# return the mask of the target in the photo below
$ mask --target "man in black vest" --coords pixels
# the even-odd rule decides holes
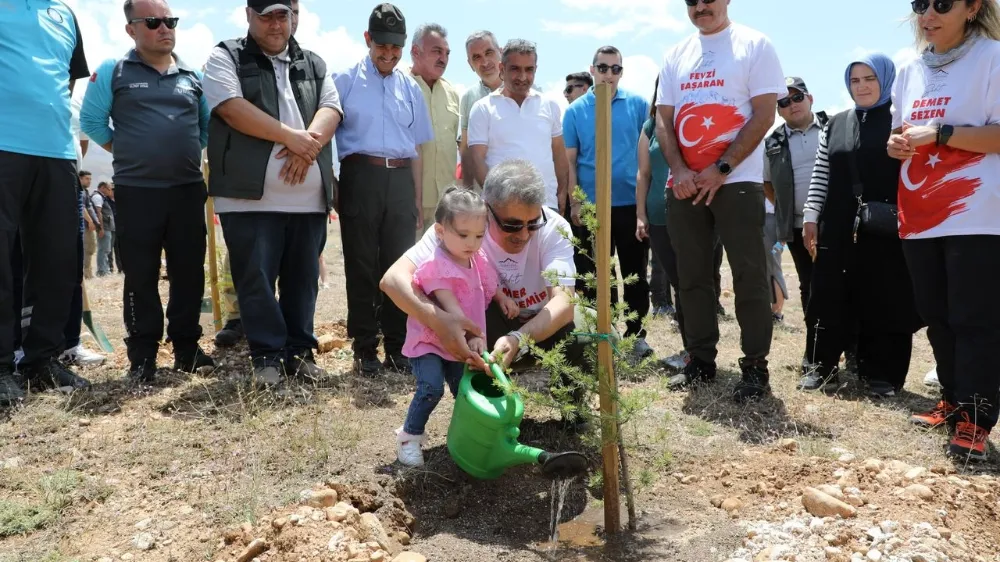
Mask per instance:
[[[312,328],[318,287],[318,260],[326,241],[326,222],[333,198],[333,174],[331,140],[343,116],[338,96],[322,58],[301,48],[291,36],[293,16],[290,0],[247,0],[248,36],[223,42],[213,49],[206,66],[205,91],[212,113],[208,154],[211,172],[209,188],[220,218],[230,257],[233,280],[241,307],[242,322],[253,360],[255,382],[268,386],[277,386],[285,375],[313,380],[326,376],[314,363],[312,350],[318,345]],[[274,295],[276,280],[281,301]]]
[[[764,184],[765,196],[774,206],[778,241],[787,244],[799,278],[802,307],[804,312],[808,304],[813,265],[809,251],[804,244],[802,232],[804,211],[819,141],[819,134],[828,121],[827,115],[823,112],[812,113],[813,98],[809,93],[803,80],[798,77],[787,77],[786,82],[788,94],[777,101],[778,113],[785,122],[774,130],[765,140]],[[803,368],[809,372],[808,363],[812,362],[812,349],[815,338],[814,327],[807,325],[807,350]]]

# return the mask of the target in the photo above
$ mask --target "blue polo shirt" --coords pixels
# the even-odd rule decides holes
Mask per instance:
[[[429,112],[419,85],[411,76],[396,67],[389,76],[383,77],[374,66],[370,56],[366,56],[362,61],[344,72],[334,75],[334,82],[342,104],[344,117],[336,133],[337,154],[341,160],[352,154],[359,153],[372,156],[396,159],[417,157],[417,146],[430,141],[434,138]]]
[[[57,0],[0,0],[0,109],[0,150],[28,155],[76,161],[76,147],[71,128],[70,81],[87,77],[89,73],[83,50],[83,44],[75,14],[67,5]]]
[[[636,178],[638,170],[637,154],[638,142],[649,111],[649,102],[644,98],[619,88],[612,102],[612,118],[611,122],[612,174],[611,199],[613,207],[635,205]],[[577,173],[578,183],[591,202],[596,202],[596,154],[595,131],[596,96],[592,87],[587,93],[576,100],[568,107],[563,118],[563,131],[565,147],[577,149]]]

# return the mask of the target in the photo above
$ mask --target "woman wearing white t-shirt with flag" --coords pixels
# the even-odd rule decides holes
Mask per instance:
[[[920,57],[900,70],[892,95],[896,110],[893,121],[894,133],[888,143],[888,154],[903,161],[900,173],[899,206],[900,232],[920,314],[929,327],[928,336],[935,355],[943,398],[931,412],[913,416],[912,421],[925,426],[947,425],[951,431],[949,454],[978,461],[986,458],[987,440],[1000,412],[1000,371],[993,360],[1000,343],[1000,296],[995,289],[1000,272],[1000,8],[996,0],[914,0],[912,21],[919,44],[925,47]]]

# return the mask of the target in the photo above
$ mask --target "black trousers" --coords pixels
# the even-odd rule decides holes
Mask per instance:
[[[109,259],[109,263],[112,273],[116,267],[119,272],[123,272],[121,261],[120,245],[118,237],[113,231],[112,236],[112,246],[111,255]]]
[[[808,307],[813,271],[813,259],[804,244],[801,228],[796,228],[792,239],[788,244],[789,251],[792,257],[799,280],[799,287],[802,309],[804,314]],[[805,357],[807,362],[812,363],[814,355],[815,331],[815,325],[807,321],[806,326],[807,333],[806,338],[806,348]],[[855,347],[851,346],[852,352]]]
[[[1000,371],[996,364],[996,354],[1000,346],[1000,297],[996,289],[1000,268],[1000,236],[972,235],[903,241],[903,249],[912,280],[917,309],[928,326],[928,335],[937,363],[937,369],[944,399],[957,406],[977,425],[988,430],[996,425],[1000,406]]]
[[[54,159],[0,151],[0,264],[5,264],[0,269],[0,366],[13,367],[15,323],[20,322],[23,329],[23,367],[30,367],[56,357],[65,347],[64,332],[77,282],[79,213],[78,208],[79,195],[76,162],[72,160]],[[16,237],[20,230],[24,264],[24,293],[22,302],[30,304],[19,315],[15,314],[14,283],[11,265]]]
[[[410,168],[389,169],[374,165],[365,159],[348,157],[342,161],[339,192],[340,200],[340,221],[345,263],[345,275],[348,310],[348,334],[354,340],[353,347],[355,352],[372,351],[377,347],[381,329],[386,353],[400,354],[405,338],[405,314],[378,290],[378,283],[388,268],[414,244],[417,212],[412,172]]]
[[[624,296],[629,312],[636,313],[636,318],[628,321],[625,336],[645,337],[646,333],[641,324],[649,312],[649,286],[647,276],[649,249],[648,242],[638,240],[635,235],[637,222],[636,215],[636,205],[611,207],[611,238],[612,256],[616,252],[623,279],[633,275],[637,276],[636,282],[624,285]],[[596,272],[596,256],[590,242],[590,236],[585,234],[582,238],[582,248],[591,258],[577,261],[578,274],[583,275]],[[591,299],[596,298],[596,291],[588,288],[583,290],[583,294]]]
[[[194,354],[203,331],[200,324],[201,304],[205,287],[204,267],[207,242],[205,216],[206,188],[203,182],[163,188],[151,188],[116,185],[117,210],[116,233],[119,239],[124,276],[123,309],[129,361],[135,366],[145,363],[155,365],[157,351],[164,332],[164,315],[158,288],[161,266],[161,253],[165,253],[169,286],[169,298],[166,310],[167,334],[172,342],[175,356],[185,358]]]
[[[713,277],[717,235],[725,249],[732,271],[736,304],[736,316],[741,328],[741,347],[745,357],[754,360],[764,360],[768,356],[772,337],[771,289],[768,277],[763,238],[764,200],[762,183],[738,182],[725,185],[718,190],[711,205],[693,205],[693,198],[682,200],[676,198],[672,190],[668,190],[668,226],[677,259],[680,301],[686,310],[684,326],[688,343],[686,347],[690,354],[705,362],[715,364],[719,332]]]
[[[80,214],[79,218],[80,226],[77,242],[77,279],[78,283],[73,292],[70,311],[64,330],[65,341],[64,348],[69,349],[79,346],[82,327],[83,304],[82,299],[83,268],[84,262],[83,239],[85,228],[83,217],[85,192],[80,191],[78,208]],[[13,301],[15,318],[19,319],[14,323],[14,349],[20,348],[22,344],[21,316],[23,310],[32,310],[34,303],[24,302],[23,269],[23,255],[19,235],[13,247],[11,265],[14,297]]]
[[[219,215],[229,254],[232,278],[240,306],[241,319],[255,366],[261,366],[308,353],[318,345],[313,330],[319,273],[319,258],[325,245],[327,215],[323,214],[260,213],[226,213]],[[274,295],[276,282],[279,296]]]
[[[671,287],[664,269],[657,257],[655,252],[652,252],[649,260],[650,268],[649,282],[651,303],[654,307],[673,306],[673,297]]]

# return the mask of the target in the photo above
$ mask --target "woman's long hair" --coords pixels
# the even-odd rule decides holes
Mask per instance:
[[[974,19],[966,24],[965,36],[968,37],[970,33],[977,32],[984,37],[995,40],[1000,41],[1000,7],[997,0],[980,0],[980,7]],[[918,51],[923,51],[928,45],[919,26],[917,14],[912,13],[909,18],[915,37]],[[965,0],[967,5],[971,5],[978,0]]]
[[[654,90],[650,107],[649,118],[655,119],[656,114],[657,110],[657,102],[659,79],[659,73],[655,79],[654,86]]]

